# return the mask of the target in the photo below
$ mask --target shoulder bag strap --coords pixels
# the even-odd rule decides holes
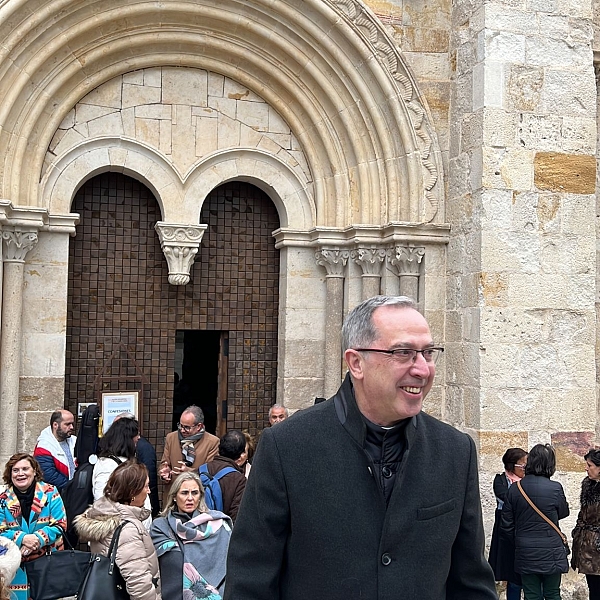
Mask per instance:
[[[521,482],[517,480],[517,486],[519,490],[523,496],[530,505],[560,536],[562,541],[566,545],[568,541],[564,533],[543,513],[537,507],[528,496],[521,486]]]
[[[112,575],[114,570],[118,545],[118,541],[122,530],[127,523],[131,523],[129,521],[125,520],[115,529],[108,552],[107,557],[110,559],[109,574]]]

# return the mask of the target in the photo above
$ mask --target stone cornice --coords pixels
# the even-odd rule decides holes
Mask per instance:
[[[75,232],[75,226],[79,221],[79,215],[75,213],[61,214],[50,214],[45,208],[33,207],[15,206],[8,200],[4,200],[0,199],[0,227],[5,228],[10,227],[23,228],[27,230],[36,230],[68,233],[74,236]]]
[[[353,249],[360,246],[399,244],[412,244],[416,245],[431,244],[448,244],[450,236],[450,225],[444,224],[421,224],[398,222],[382,226],[358,225],[345,228],[315,228],[309,231],[301,231],[284,228],[280,228],[273,233],[276,241],[275,248],[290,247],[315,247],[323,245],[332,245],[338,247]]]

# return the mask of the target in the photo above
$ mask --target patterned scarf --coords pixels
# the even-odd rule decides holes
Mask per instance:
[[[193,466],[196,456],[195,443],[202,438],[205,432],[204,425],[201,430],[197,434],[191,435],[185,438],[182,435],[180,431],[178,431],[178,435],[181,446],[182,453],[184,462],[189,466]]]
[[[153,541],[159,557],[169,551],[180,551],[183,555],[183,600],[221,600],[219,589],[223,584],[225,576],[225,564],[231,528],[231,520],[225,514],[215,511],[204,513],[195,512],[191,519],[186,521],[183,515],[171,511],[165,519],[158,519],[154,521],[151,533]]]

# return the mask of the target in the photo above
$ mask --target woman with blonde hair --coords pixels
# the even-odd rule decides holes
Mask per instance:
[[[226,560],[232,524],[231,519],[222,512],[208,509],[204,500],[204,490],[198,474],[188,470],[178,476],[169,490],[165,507],[160,517],[154,520],[150,532],[158,557],[163,587],[162,596],[164,600],[193,600],[197,598],[219,600],[225,586]]]
[[[104,489],[104,495],[82,514],[75,519],[75,527],[81,541],[89,541],[93,553],[107,556],[115,529],[125,522],[119,536],[115,561],[126,584],[126,590],[132,600],[160,600],[159,568],[156,553],[149,535],[142,522],[150,516],[150,510],[143,507],[149,491],[149,479],[146,467],[134,460],[128,460],[120,465],[112,472]]]

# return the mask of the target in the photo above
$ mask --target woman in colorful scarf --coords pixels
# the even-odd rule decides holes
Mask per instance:
[[[22,560],[26,562],[35,559],[49,551],[53,552],[62,548],[61,528],[65,530],[67,525],[64,506],[58,490],[53,486],[42,481],[42,472],[38,463],[30,454],[19,453],[12,456],[6,463],[3,478],[8,487],[0,495],[0,536],[13,541],[20,550]],[[24,569],[19,567],[9,587],[12,595],[17,600],[25,600],[29,597],[27,577]]]
[[[231,530],[231,519],[222,512],[207,509],[204,499],[204,490],[198,475],[194,472],[188,471],[178,476],[169,491],[165,508],[159,517],[154,521],[150,532],[159,560],[162,583],[162,600],[193,600],[197,599],[212,600],[219,600],[223,592],[226,572],[226,560]]]

